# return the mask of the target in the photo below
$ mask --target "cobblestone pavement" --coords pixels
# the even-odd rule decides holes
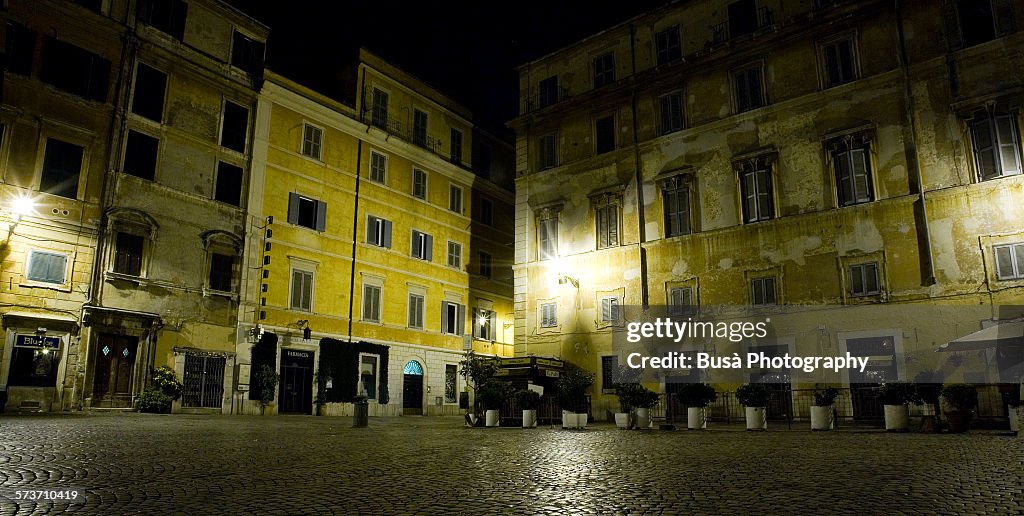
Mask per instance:
[[[0,416],[0,490],[75,486],[88,492],[84,503],[33,503],[18,505],[0,499],[0,514],[75,512],[85,514],[295,514],[302,513],[375,514],[748,514],[755,513],[926,514],[945,513],[1024,514],[1024,440],[987,433],[953,435],[791,431],[747,432],[722,429],[699,432],[623,431],[602,424],[583,431],[552,429],[469,429],[453,418],[373,418],[369,428],[352,429],[348,418],[149,415]]]

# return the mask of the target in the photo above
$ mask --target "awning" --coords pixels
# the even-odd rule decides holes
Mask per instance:
[[[940,352],[949,352],[966,351],[993,348],[999,345],[1017,344],[1024,345],[1024,321],[1006,321],[951,341],[934,350]]]

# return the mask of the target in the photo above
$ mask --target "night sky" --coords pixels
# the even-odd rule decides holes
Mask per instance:
[[[406,2],[325,0],[230,0],[234,5],[271,27],[267,63],[271,69],[328,95],[339,97],[334,80],[336,72],[346,64],[354,49],[363,46],[387,60],[422,79],[473,110],[476,122],[493,131],[517,114],[518,85],[514,67],[548,53],[666,2],[662,0],[634,0],[626,2],[545,1],[529,0],[515,3],[485,0],[473,2]]]

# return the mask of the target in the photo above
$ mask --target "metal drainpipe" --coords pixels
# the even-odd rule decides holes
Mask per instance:
[[[632,118],[631,123],[634,157],[635,177],[637,188],[638,253],[640,264],[641,296],[642,309],[646,311],[649,307],[648,270],[646,256],[646,251],[643,245],[646,241],[644,201],[642,174],[642,165],[638,137],[638,97],[637,86],[635,82],[636,72],[636,64],[635,25],[630,24],[630,33],[631,68],[634,84],[631,90],[631,112]]]
[[[359,221],[358,210],[361,175],[361,162],[363,141],[361,138],[357,140],[357,154],[355,188],[353,207],[354,216],[353,222],[351,267],[350,270],[350,287],[348,309],[348,328],[347,333],[348,341],[352,342],[353,328],[354,291],[356,264]],[[365,78],[365,71],[360,66],[360,82],[358,96],[360,97],[364,96]],[[364,103],[365,99],[360,98],[359,106],[360,112],[360,121],[362,121],[362,112],[365,108]],[[369,125],[366,130],[369,131]]]
[[[899,55],[903,77],[905,102],[906,108],[905,115],[910,126],[908,141],[911,151],[907,154],[908,166],[913,168],[916,185],[918,192],[918,200],[915,206],[915,220],[919,222],[918,239],[918,245],[923,248],[921,284],[927,286],[935,284],[934,258],[927,212],[925,187],[923,177],[918,159],[918,149],[916,141],[917,126],[915,120],[916,108],[911,88],[910,79],[909,61],[907,53],[902,9],[900,0],[894,0],[896,19],[896,25],[899,43]]]

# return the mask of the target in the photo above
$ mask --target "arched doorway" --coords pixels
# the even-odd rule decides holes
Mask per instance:
[[[424,372],[421,364],[414,360],[405,364],[403,371],[403,415],[423,415],[423,384]]]

